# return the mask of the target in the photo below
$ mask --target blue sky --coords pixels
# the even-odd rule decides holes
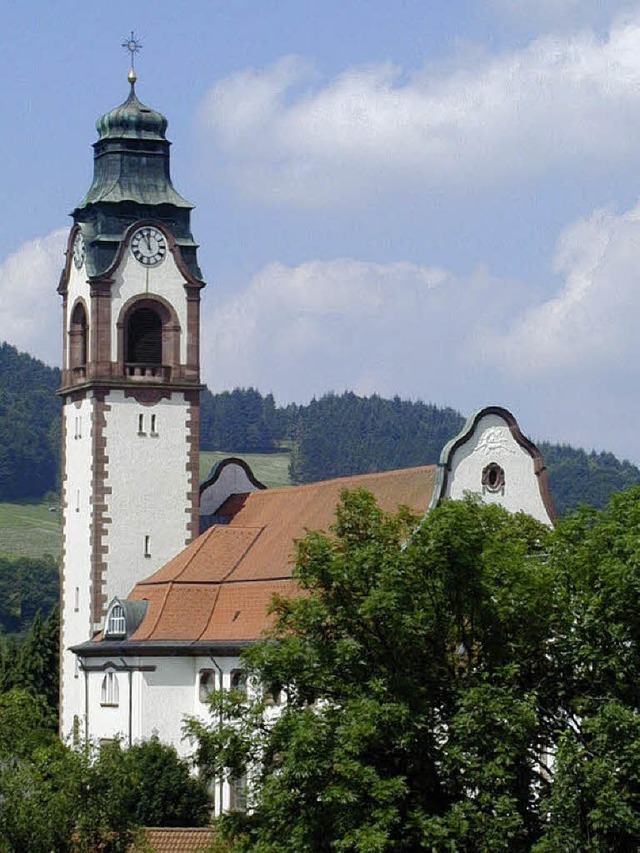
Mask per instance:
[[[207,282],[202,313],[203,373],[212,390],[251,384],[285,402],[346,389],[421,399],[468,412],[490,402],[510,407],[530,436],[607,449],[640,463],[640,334],[640,2],[581,0],[456,0],[445,2],[164,2],[143,7],[115,1],[95,7],[63,2],[4,4],[0,45],[2,156],[0,255],[0,337],[55,364],[59,357],[58,297],[55,291],[68,215],[90,185],[95,119],[127,97],[127,58],[120,44],[133,28],[144,45],[137,61],[139,98],[168,116],[174,184],[195,206],[193,229]]]

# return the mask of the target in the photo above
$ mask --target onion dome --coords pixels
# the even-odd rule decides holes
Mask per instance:
[[[89,276],[101,275],[112,264],[126,230],[136,221],[150,219],[165,224],[171,231],[185,263],[195,277],[201,278],[196,256],[197,247],[190,230],[190,212],[193,206],[174,189],[170,173],[170,142],[166,139],[167,120],[163,114],[143,104],[138,98],[135,89],[136,75],[129,71],[130,92],[126,100],[120,105],[101,116],[96,123],[99,138],[94,144],[94,167],[92,183],[86,195],[73,212],[74,223],[81,226],[86,248],[86,265]]]
[[[141,103],[138,98],[135,91],[135,75],[130,75],[131,90],[128,97],[124,103],[101,116],[96,122],[96,126],[100,139],[164,139],[168,123],[166,118],[159,112]]]
[[[160,113],[142,104],[137,97],[135,90],[135,74],[129,74],[129,81],[131,85],[129,96],[124,103],[99,118],[96,124],[100,139],[94,144],[94,175],[92,184],[87,194],[79,206],[78,210],[100,203],[130,202],[147,206],[169,205],[187,210],[194,207],[173,188],[170,176],[170,143],[166,138],[167,119]]]

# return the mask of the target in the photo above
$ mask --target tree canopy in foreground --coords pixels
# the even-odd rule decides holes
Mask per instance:
[[[131,850],[139,826],[203,826],[209,822],[209,798],[202,780],[190,774],[190,765],[179,758],[175,750],[154,739],[125,749],[118,740],[98,750],[89,746],[72,748],[62,743],[50,726],[50,711],[44,699],[25,691],[14,689],[0,695],[0,853],[49,853],[53,851],[60,853],[125,853]]]
[[[212,775],[252,779],[248,813],[233,812],[221,822],[236,851],[538,851],[632,851],[640,846],[640,611],[640,489],[616,496],[604,512],[584,510],[550,531],[527,517],[469,501],[442,505],[420,524],[406,512],[386,516],[366,492],[344,494],[332,537],[312,532],[299,544],[296,573],[304,595],[274,603],[276,621],[270,637],[246,651],[245,665],[254,682],[289,698],[276,719],[265,702],[249,702],[240,695],[213,696],[214,720],[221,711],[227,724],[207,727],[191,720],[187,729],[197,742],[199,763]]]

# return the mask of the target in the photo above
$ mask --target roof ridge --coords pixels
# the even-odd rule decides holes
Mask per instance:
[[[293,484],[288,486],[282,486],[270,488],[261,492],[252,492],[247,494],[248,499],[256,496],[271,495],[275,493],[291,493],[295,491],[310,489],[341,482],[346,481],[371,479],[375,477],[395,475],[407,472],[419,470],[427,471],[439,467],[434,463],[431,463],[400,468],[374,472],[368,472],[353,474],[347,474],[334,477],[327,479],[318,480],[308,483]]]

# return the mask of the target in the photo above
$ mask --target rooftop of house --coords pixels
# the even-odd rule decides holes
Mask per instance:
[[[118,632],[109,633],[109,611],[106,632],[73,649],[84,656],[141,654],[152,655],[234,654],[259,638],[273,622],[268,609],[275,593],[287,598],[300,590],[293,576],[296,542],[310,530],[330,531],[342,491],[362,488],[372,493],[381,509],[395,513],[401,505],[421,516],[447,497],[461,497],[468,491],[479,493],[486,500],[503,504],[510,511],[527,511],[544,523],[553,524],[553,507],[548,491],[545,467],[536,446],[523,436],[512,414],[498,407],[487,407],[470,418],[460,435],[444,449],[440,464],[334,479],[301,486],[267,490],[255,479],[243,461],[232,457],[220,463],[203,486],[202,501],[213,525],[159,570],[136,585],[125,600],[115,599],[111,604],[124,610],[126,628],[123,632],[121,614]],[[495,482],[487,479],[495,468]]]
[[[158,651],[168,645],[182,647],[184,653],[206,644],[222,644],[232,647],[255,641],[269,625],[268,606],[275,593],[286,596],[296,593],[297,585],[292,576],[295,557],[295,542],[311,530],[328,530],[335,520],[335,512],[342,491],[363,488],[371,492],[383,510],[394,511],[403,505],[418,514],[426,513],[436,483],[436,466],[421,467],[335,479],[302,486],[231,495],[219,511],[229,522],[211,527],[161,569],[135,586],[127,599],[147,602],[146,613],[133,633],[119,640],[102,639],[98,644],[104,652],[112,644],[120,649],[157,646]]]
[[[204,851],[209,850],[214,838],[214,830],[210,827],[202,828],[146,828],[142,830],[140,841],[130,848],[131,853],[152,853],[192,853],[204,853]]]

